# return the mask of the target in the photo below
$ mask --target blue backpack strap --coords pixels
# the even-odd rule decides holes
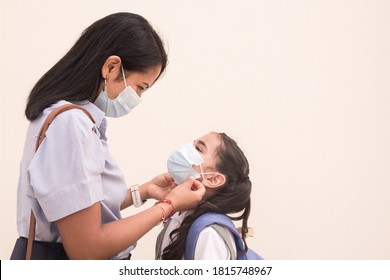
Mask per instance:
[[[189,260],[193,260],[195,252],[196,245],[200,232],[205,228],[213,224],[218,224],[227,227],[233,234],[236,246],[238,257],[239,260],[243,255],[238,253],[244,249],[244,245],[241,239],[241,237],[237,230],[235,226],[229,217],[223,214],[212,212],[207,212],[202,215],[195,220],[191,226],[187,236],[186,243],[185,256],[184,254],[185,259]]]

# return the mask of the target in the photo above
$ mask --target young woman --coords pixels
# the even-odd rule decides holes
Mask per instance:
[[[120,117],[127,114],[140,103],[142,94],[154,84],[166,67],[167,56],[160,38],[147,21],[139,15],[128,13],[116,13],[100,19],[87,28],[69,52],[59,61],[36,83],[29,96],[25,112],[27,119],[31,122],[28,128],[20,171],[17,199],[17,222],[19,238],[16,243],[11,259],[25,258],[26,245],[29,229],[31,210],[36,218],[36,230],[32,258],[47,259],[96,259],[129,258],[129,254],[135,245],[136,241],[172,212],[189,209],[195,206],[201,199],[205,191],[202,183],[190,179],[173,189],[173,179],[167,174],[161,174],[145,184],[128,189],[121,171],[109,153],[106,134],[106,117]],[[75,109],[64,112],[57,116],[51,124],[39,149],[35,152],[35,145],[38,133],[49,113],[63,105],[72,103],[79,105],[89,112],[95,123],[81,110]],[[119,211],[134,204],[138,206],[147,198],[161,200],[158,204],[134,216],[122,218]]]
[[[242,236],[245,246],[245,251],[248,248],[245,239],[248,228],[247,224],[250,212],[251,182],[249,178],[249,165],[245,156],[234,140],[223,133],[209,133],[190,144],[184,145],[172,153],[168,160],[168,171],[179,184],[188,176],[193,176],[206,187],[206,193],[201,203],[196,206],[193,210],[175,213],[161,232],[156,244],[156,259],[184,259],[187,235],[192,224],[203,214],[207,212],[215,212],[230,215],[232,220],[242,220]],[[231,255],[229,249],[221,235],[212,227],[207,227],[200,233],[195,250],[194,259],[215,259],[226,260],[237,257]],[[234,239],[231,231],[226,231],[232,244],[234,244]],[[243,253],[234,248],[234,254]]]

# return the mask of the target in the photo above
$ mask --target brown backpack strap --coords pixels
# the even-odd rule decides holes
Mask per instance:
[[[57,115],[65,111],[72,109],[79,109],[83,111],[91,120],[95,125],[95,121],[92,116],[87,110],[82,107],[78,105],[72,104],[66,104],[57,108],[56,108],[49,114],[41,128],[40,133],[39,131],[38,137],[36,143],[36,149],[34,150],[37,150],[39,146],[45,137],[46,136],[46,132],[49,126]]]
[[[37,138],[35,150],[36,152],[46,135],[46,132],[51,124],[55,117],[61,113],[71,109],[79,109],[83,111],[90,119],[94,124],[96,123],[89,111],[78,105],[72,104],[66,104],[59,107],[52,110],[53,111],[49,114],[41,128]],[[26,260],[31,260],[33,242],[35,238],[36,218],[34,214],[32,208],[31,210],[29,232],[26,253]]]
[[[35,235],[36,219],[32,209],[31,210],[30,219],[29,234],[27,243],[26,256],[26,260],[30,260],[31,259],[32,251],[33,240],[35,239]]]

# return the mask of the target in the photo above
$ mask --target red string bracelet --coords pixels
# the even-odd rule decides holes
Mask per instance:
[[[160,222],[158,222],[156,226],[162,224],[160,223],[164,223],[165,225],[166,220],[165,216],[165,212],[163,208],[157,205],[154,206],[160,209],[162,213],[162,217]]]
[[[163,199],[155,203],[155,205],[162,203],[166,203],[170,205],[172,208],[171,212],[167,215],[165,216],[167,217],[163,217],[163,222],[164,222],[171,217],[172,217],[175,212],[175,208],[171,200],[169,199]],[[165,212],[164,213],[165,215]]]

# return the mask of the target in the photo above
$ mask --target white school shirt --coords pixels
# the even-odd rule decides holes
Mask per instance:
[[[228,248],[220,234],[215,230],[212,227],[208,226],[200,232],[196,245],[195,250],[194,256],[194,260],[230,260],[230,253]],[[169,234],[175,229],[179,227],[186,216],[187,212],[182,213],[175,213],[171,218],[170,222],[166,225],[167,229],[163,237],[161,247],[161,255],[164,250],[170,243],[170,239]],[[233,234],[229,231],[227,231],[231,244],[235,244]],[[235,255],[237,253],[235,246],[233,246]]]
[[[124,200],[127,188],[123,174],[109,153],[106,135],[106,120],[103,112],[92,103],[88,101],[77,103],[90,112],[96,122],[96,126],[83,111],[76,109],[68,110],[58,115],[49,127],[45,138],[36,153],[35,148],[37,136],[44,121],[50,112],[55,108],[70,102],[60,101],[46,109],[36,120],[31,122],[28,128],[25,143],[23,156],[20,165],[20,172],[17,197],[17,228],[19,236],[28,237],[31,207],[37,219],[35,239],[40,241],[61,242],[58,230],[54,222],[71,214],[91,206],[97,202],[101,203],[102,224],[121,219],[120,206]],[[135,247],[135,243],[120,255],[127,255]]]

